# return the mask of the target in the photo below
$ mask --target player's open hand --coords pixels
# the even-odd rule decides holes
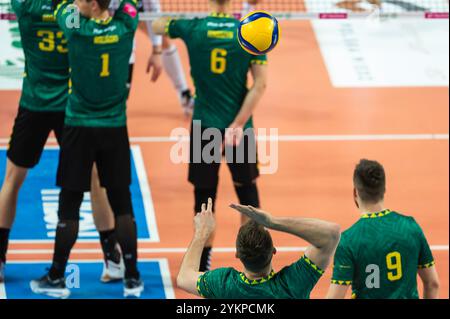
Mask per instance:
[[[202,204],[201,212],[197,213],[194,219],[195,231],[195,235],[197,238],[208,239],[215,229],[216,224],[215,217],[213,213],[213,205],[212,200],[210,197],[207,204]]]
[[[161,54],[158,54],[152,53],[148,61],[146,72],[148,75],[151,71],[152,72],[151,79],[152,82],[156,82],[160,76],[162,72],[163,68],[162,63]]]
[[[243,137],[243,127],[231,124],[230,127],[225,130],[225,145],[228,146],[239,146],[240,143]]]
[[[265,227],[270,228],[272,224],[273,218],[271,214],[260,209],[247,205],[231,204],[230,207],[236,210],[242,214],[262,225]]]

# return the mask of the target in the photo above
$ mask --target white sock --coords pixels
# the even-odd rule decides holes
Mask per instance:
[[[180,58],[177,47],[173,44],[167,49],[163,50],[162,59],[163,66],[170,78],[175,88],[178,92],[182,92],[188,89],[186,78]]]

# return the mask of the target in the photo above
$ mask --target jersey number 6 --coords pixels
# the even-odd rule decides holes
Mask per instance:
[[[227,63],[226,57],[228,52],[224,49],[218,48],[212,50],[211,55],[211,71],[216,74],[222,74],[226,71]]]

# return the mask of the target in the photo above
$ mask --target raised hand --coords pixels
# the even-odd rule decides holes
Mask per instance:
[[[207,204],[202,204],[201,212],[197,213],[195,217],[194,216],[195,236],[198,238],[206,239],[210,237],[210,235],[214,232],[216,224],[215,217],[212,210],[213,206],[212,200],[210,197]]]
[[[273,218],[271,214],[260,209],[255,208],[251,206],[235,204],[231,204],[230,207],[236,210],[242,214],[246,216],[267,228],[271,228],[273,223]]]

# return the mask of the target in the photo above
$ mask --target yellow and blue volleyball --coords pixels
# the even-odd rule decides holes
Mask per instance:
[[[262,11],[256,11],[250,13],[241,19],[238,31],[238,41],[243,49],[253,55],[262,55],[267,53],[274,49],[279,42],[280,30],[277,19],[269,13]]]

